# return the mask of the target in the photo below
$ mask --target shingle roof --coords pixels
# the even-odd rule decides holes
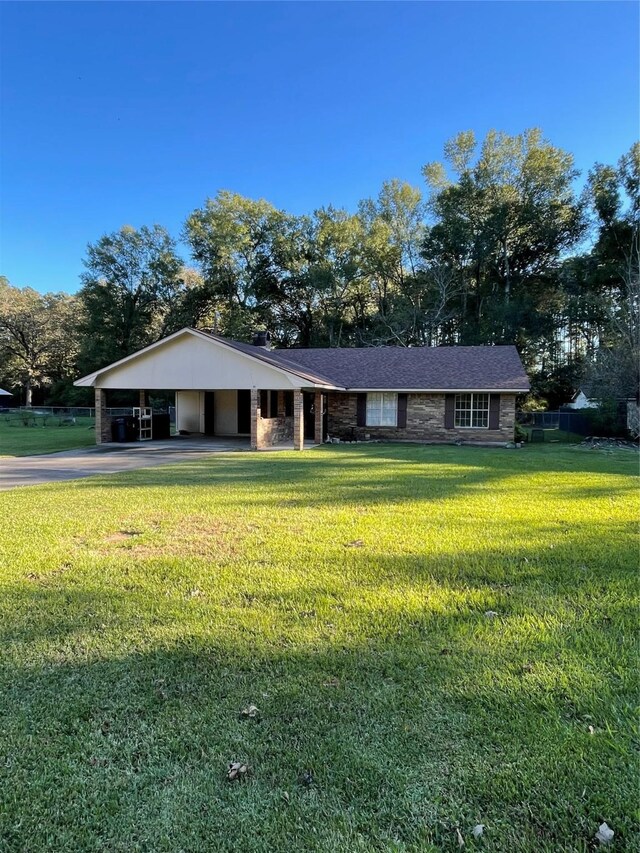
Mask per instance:
[[[315,383],[333,385],[340,388],[363,390],[431,390],[435,391],[460,390],[529,391],[529,381],[515,346],[387,347],[347,348],[318,348],[271,350],[212,336],[237,349],[260,360],[291,371]]]
[[[279,351],[287,360],[331,377],[337,384],[354,389],[457,390],[528,390],[529,383],[515,346],[479,347],[380,347],[344,349],[307,349]]]

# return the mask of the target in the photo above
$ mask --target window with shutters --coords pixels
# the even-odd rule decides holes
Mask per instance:
[[[455,394],[454,424],[456,428],[489,428],[489,394],[485,393],[469,393],[467,394]]]
[[[375,393],[367,393],[366,408],[366,426],[397,426],[397,420],[398,396],[396,393],[377,392]]]

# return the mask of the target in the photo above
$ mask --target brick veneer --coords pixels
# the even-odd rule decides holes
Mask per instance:
[[[293,434],[294,450],[304,450],[304,416],[303,395],[302,391],[294,390],[293,394],[294,398],[294,415]]]
[[[111,442],[111,420],[106,411],[106,391],[100,388],[95,388],[95,435],[97,444]]]
[[[322,392],[317,391],[314,396],[314,439],[317,444],[321,444],[324,440],[323,431],[323,396]]]
[[[502,444],[513,440],[515,423],[515,394],[500,394],[499,430],[477,429],[445,429],[445,395],[424,393],[408,394],[406,428],[386,427],[357,427],[357,394],[331,392],[328,396],[328,436],[346,439],[353,437],[363,441],[366,435],[373,439],[443,443],[454,443],[458,442]]]
[[[293,441],[293,417],[289,417],[263,418],[259,416],[257,424],[258,430],[258,448],[272,446],[281,443]]]
[[[277,416],[273,418],[262,418],[259,402],[261,393],[257,390],[251,390],[251,410],[252,414],[251,425],[251,449],[260,449],[286,442],[292,442],[294,435],[294,418],[285,416],[284,391],[278,391]]]

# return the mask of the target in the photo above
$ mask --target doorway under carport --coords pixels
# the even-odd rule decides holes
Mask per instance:
[[[204,413],[203,434],[207,436],[250,436],[251,430],[251,391],[244,389],[237,390],[209,391],[204,391]],[[216,411],[216,400],[224,405],[218,415]]]
[[[237,436],[251,437],[251,391],[247,389],[216,389],[201,391],[176,391],[176,428],[178,432],[225,438]]]
[[[328,418],[327,405],[327,393],[308,392],[304,391],[303,396],[304,426],[304,437],[306,441],[314,441],[317,443],[322,443],[323,439],[327,434],[327,422]],[[316,418],[316,401],[319,396],[321,403],[321,419]],[[318,434],[320,425],[322,434]]]
[[[302,442],[322,443],[327,427],[327,395],[317,391],[267,389],[213,389],[198,391],[192,390],[176,391],[176,430],[182,434],[200,434],[212,437],[226,438],[237,436],[250,436],[253,449],[292,443],[302,446]],[[297,430],[301,433],[296,442]]]

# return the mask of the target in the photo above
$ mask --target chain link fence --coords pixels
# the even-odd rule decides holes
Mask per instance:
[[[557,430],[558,433],[571,434],[575,436],[617,436],[624,437],[629,432],[633,433],[632,425],[633,414],[637,412],[637,405],[621,401],[609,410],[594,407],[581,409],[562,408],[556,411],[530,412],[516,412],[516,423],[521,427],[529,431],[538,430],[538,440],[540,440],[539,431]]]

